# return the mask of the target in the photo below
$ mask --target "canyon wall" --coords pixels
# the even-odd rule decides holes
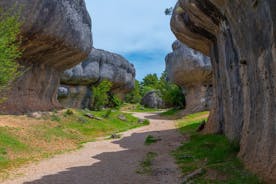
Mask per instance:
[[[239,141],[240,143],[240,151],[239,156],[244,162],[246,167],[263,177],[269,182],[276,183],[276,79],[276,4],[274,0],[255,0],[249,1],[231,0],[179,0],[174,10],[171,21],[171,26],[172,30],[178,39],[189,46],[206,54],[211,56],[214,75],[214,106],[204,132],[215,133],[224,133],[229,139]]]
[[[134,66],[121,56],[110,52],[98,49],[92,49],[92,50],[87,60],[86,60],[74,67],[64,72],[61,78],[61,86],[59,89],[59,99],[62,104],[66,107],[83,108],[88,108],[90,105],[90,101],[92,93],[91,89],[93,85],[97,85],[100,81],[104,80],[108,80],[112,83],[111,92],[121,98],[124,98],[124,95],[129,92],[134,88],[135,80],[135,70]]]
[[[186,105],[185,110],[183,114],[187,114],[209,110],[211,109],[212,89],[212,68],[210,58],[188,47],[184,44],[177,40],[172,45],[173,52],[168,54],[166,57],[166,70],[168,74],[168,79],[182,88],[185,95]]]
[[[50,1],[46,0],[41,1],[33,0],[11,0],[7,1],[0,1],[0,7],[5,11],[18,11],[20,19],[22,23],[21,31],[23,56],[18,62],[24,66],[23,73],[11,86],[11,89],[2,94],[6,96],[7,100],[0,105],[0,109],[1,113],[5,113],[20,114],[33,111],[43,111],[50,110],[54,108],[60,108],[61,106],[57,100],[57,89],[59,85],[59,76],[61,72],[83,61],[89,54],[92,46],[91,21],[85,5],[85,0],[68,0]]]

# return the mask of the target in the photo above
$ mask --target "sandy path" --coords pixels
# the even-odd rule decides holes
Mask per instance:
[[[134,129],[123,133],[121,139],[117,140],[106,140],[88,143],[81,149],[70,153],[56,156],[53,158],[44,160],[38,163],[19,169],[17,173],[18,177],[2,183],[5,184],[89,184],[173,184],[178,184],[180,175],[172,157],[170,156],[170,152],[175,149],[179,145],[183,138],[175,128],[175,123],[172,121],[159,119],[155,114],[141,113],[136,113],[136,117],[150,119],[151,123],[149,126]],[[139,163],[145,156],[149,152],[154,152],[159,153],[153,163],[153,175],[136,174],[136,172],[139,167]],[[161,138],[161,141],[149,146],[144,146],[144,141],[148,134]]]

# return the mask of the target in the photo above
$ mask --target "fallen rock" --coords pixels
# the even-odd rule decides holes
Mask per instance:
[[[186,107],[185,111],[187,114],[204,111],[206,110],[210,110],[211,106],[212,92],[212,68],[210,58],[204,55],[199,52],[194,50],[177,40],[172,44],[173,52],[166,55],[166,70],[168,74],[168,79],[172,82],[182,87],[186,102]]]
[[[79,64],[73,68],[65,71],[61,78],[61,87],[66,87],[69,91],[69,95],[65,98],[61,98],[60,102],[66,107],[83,108],[88,108],[90,104],[91,94],[91,87],[98,84],[101,80],[108,80],[112,82],[112,87],[111,92],[116,95],[122,98],[129,92],[134,88],[135,76],[135,71],[134,66],[121,56],[110,52],[98,49],[93,49],[90,54],[88,59]],[[76,88],[79,88],[80,86],[84,88],[86,87],[86,93],[83,94],[84,90],[80,91],[79,94],[74,93]],[[76,100],[75,96],[78,96],[78,100]],[[71,91],[75,94],[70,95]]]
[[[206,125],[204,131],[208,133],[224,133],[229,139],[240,141],[240,151],[239,156],[247,168],[259,175],[269,183],[276,183],[276,131],[275,127],[276,117],[276,86],[276,69],[275,65],[276,59],[276,6],[275,1],[271,0],[237,1],[215,0],[179,0],[174,10],[171,21],[171,27],[177,38],[181,41],[194,49],[198,50],[211,57],[214,76],[214,84],[213,88],[214,98],[213,102],[214,106],[207,124]]]
[[[118,116],[118,120],[119,119],[122,121],[127,121],[127,117],[126,119],[125,115],[121,114]]]
[[[21,30],[23,55],[18,61],[27,71],[13,83],[10,90],[0,95],[8,97],[6,101],[0,105],[0,109],[1,113],[15,114],[19,114],[36,111],[46,111],[62,107],[57,100],[57,89],[59,85],[59,77],[61,72],[76,65],[87,57],[92,47],[91,22],[88,12],[87,12],[84,0],[68,1],[70,0],[50,1],[40,1],[38,4],[37,0],[11,0],[7,1],[0,1],[0,8],[5,11],[15,7],[20,7],[19,15],[22,26]]]
[[[141,103],[143,105],[146,107],[151,108],[162,108],[164,107],[164,103],[161,97],[159,96],[157,91],[151,91],[147,93],[146,93],[144,97],[142,98]]]

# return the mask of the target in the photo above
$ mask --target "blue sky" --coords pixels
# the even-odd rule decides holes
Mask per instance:
[[[165,8],[175,6],[176,0],[86,0],[87,7],[92,19],[92,27],[94,47],[114,52],[122,55],[132,63],[135,65],[137,75],[136,78],[140,81],[147,73],[156,73],[160,75],[163,71],[165,67],[165,63],[164,59],[167,53],[171,52],[171,45],[175,38],[171,32],[169,24],[170,20],[170,16],[165,16],[164,12]]]

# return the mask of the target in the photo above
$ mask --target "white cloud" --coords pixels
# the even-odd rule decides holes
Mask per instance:
[[[100,48],[119,53],[125,53],[144,50],[164,50],[164,52],[171,50],[171,45],[175,38],[174,37],[170,30],[169,24],[170,16],[165,16],[164,12],[165,8],[170,7],[175,5],[176,0],[103,0],[86,0],[87,7],[90,13],[92,20],[94,45],[96,48]]]

